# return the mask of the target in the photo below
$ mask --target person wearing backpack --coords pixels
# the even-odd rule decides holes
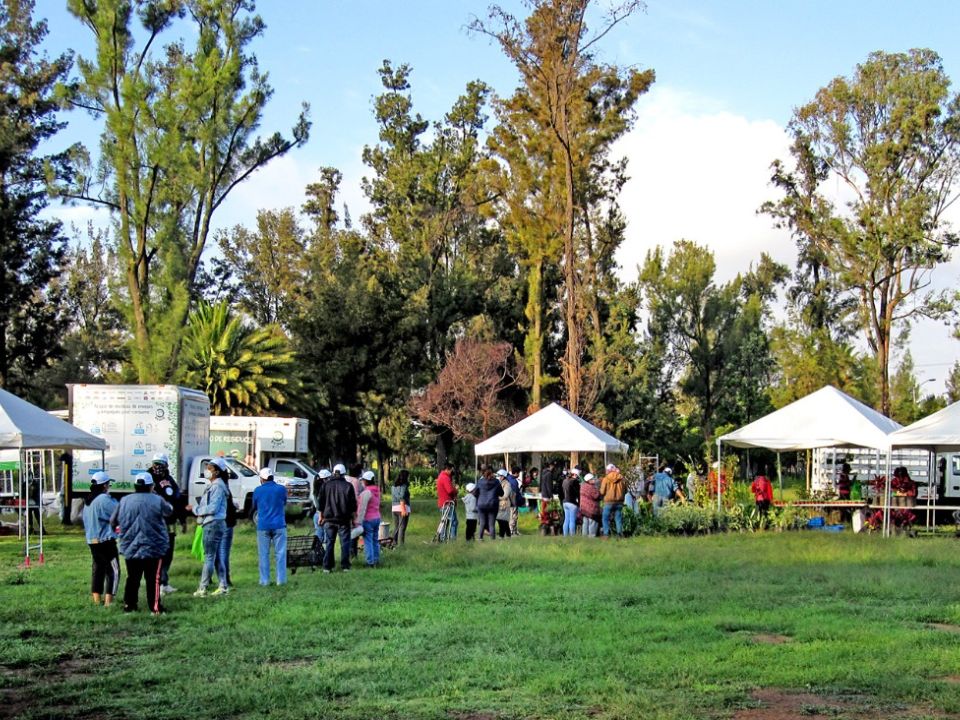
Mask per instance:
[[[487,532],[492,540],[496,537],[495,527],[496,519],[499,509],[499,500],[504,494],[503,486],[494,475],[491,468],[486,467],[477,485],[477,508],[480,531],[478,540],[483,541],[484,533]]]

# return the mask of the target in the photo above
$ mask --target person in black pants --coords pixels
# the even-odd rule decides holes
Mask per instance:
[[[155,616],[164,612],[160,599],[162,557],[166,554],[169,541],[165,520],[173,515],[173,507],[158,495],[153,493],[153,478],[147,473],[140,473],[135,477],[134,492],[123,498],[111,517],[111,525],[120,530],[120,551],[124,555],[127,572],[124,596],[124,612],[137,610],[140,580],[146,580],[146,594],[149,608]]]
[[[479,540],[483,540],[485,531],[491,539],[495,539],[496,519],[499,509],[499,499],[504,493],[503,488],[489,467],[486,467],[477,485],[477,491],[478,495],[477,504],[478,517],[480,530]]]
[[[93,603],[99,605],[102,601],[105,606],[111,605],[119,587],[120,573],[116,531],[109,521],[119,503],[109,495],[110,478],[106,472],[100,471],[91,476],[90,490],[84,501],[83,522],[86,539],[92,555],[92,568],[91,591]]]
[[[341,552],[341,567],[345,572],[350,570],[351,533],[357,513],[357,498],[353,489],[337,466],[332,477],[318,489],[317,502],[320,514],[319,521],[325,532],[326,538],[323,562],[323,573],[330,573],[334,566],[334,542],[339,537]]]

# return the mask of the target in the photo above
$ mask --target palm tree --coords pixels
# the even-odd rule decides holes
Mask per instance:
[[[190,315],[183,344],[181,383],[206,391],[211,403],[211,415],[257,415],[286,402],[287,394],[295,383],[293,375],[294,354],[287,338],[277,325],[254,327],[246,323],[240,315],[232,313],[227,302],[212,304],[202,302]]]

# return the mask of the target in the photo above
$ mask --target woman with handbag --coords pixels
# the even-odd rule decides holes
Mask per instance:
[[[393,539],[395,544],[404,544],[406,529],[410,512],[409,472],[405,469],[401,469],[391,490],[392,511],[395,529]]]

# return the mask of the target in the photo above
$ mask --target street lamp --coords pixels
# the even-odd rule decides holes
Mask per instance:
[[[913,389],[914,401],[914,405],[917,405],[918,401],[918,394],[919,388],[923,385],[936,381],[936,378],[930,378],[916,384]]]

